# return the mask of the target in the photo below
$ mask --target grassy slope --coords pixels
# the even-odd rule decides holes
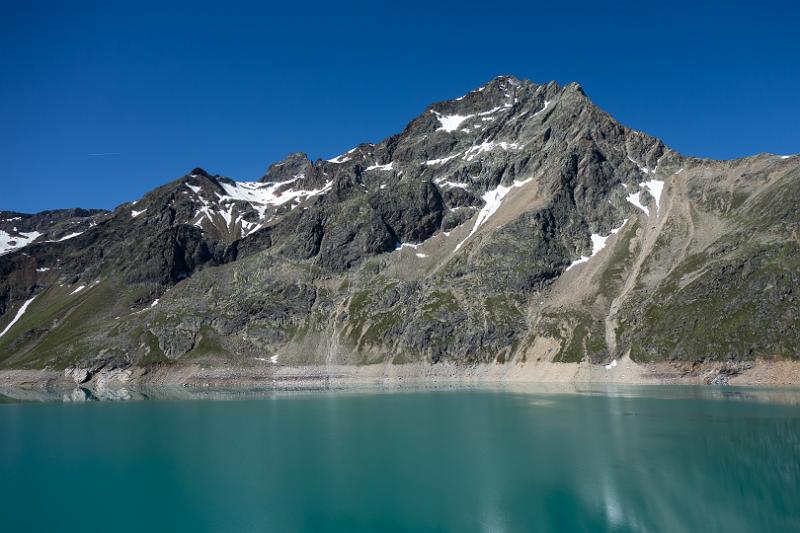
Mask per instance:
[[[735,229],[700,253],[691,255],[660,284],[635,321],[635,327],[624,333],[634,361],[656,361],[666,359],[692,360],[701,359],[724,360],[763,358],[800,358],[800,317],[797,289],[800,284],[800,243],[797,238],[798,216],[796,206],[800,204],[800,177],[795,170],[751,198],[734,197],[736,206],[729,211],[728,219]]]

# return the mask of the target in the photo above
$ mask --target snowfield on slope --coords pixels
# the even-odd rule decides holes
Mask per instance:
[[[305,199],[327,193],[333,186],[333,181],[328,181],[322,188],[311,190],[283,188],[305,177],[300,174],[291,179],[281,182],[272,183],[252,182],[219,182],[225,194],[215,193],[217,206],[212,205],[203,195],[201,187],[186,184],[187,188],[193,192],[202,205],[195,215],[194,225],[202,227],[202,221],[207,220],[213,224],[213,216],[220,216],[228,229],[233,229],[237,223],[241,223],[243,238],[261,228],[261,224],[245,220],[235,208],[235,202],[244,202],[257,212],[259,220],[264,220],[267,210],[272,207],[277,207],[294,201],[299,202]]]
[[[33,242],[43,234],[37,231],[27,232],[20,232],[18,236],[13,236],[4,231],[0,230],[0,255],[19,249]]]
[[[622,225],[617,228],[612,229],[609,235],[603,236],[596,234],[591,234],[592,250],[590,256],[583,256],[579,259],[572,262],[567,268],[565,272],[580,264],[587,262],[605,248],[608,240],[611,236],[617,233],[624,227],[628,220],[629,219],[624,219]]]
[[[33,296],[22,304],[22,305],[15,316],[4,329],[0,334],[0,337],[3,337],[14,325],[23,315],[26,311],[28,307],[34,300],[37,296]]]
[[[478,228],[496,212],[500,207],[505,197],[515,188],[520,187],[532,181],[533,177],[528,179],[514,182],[509,186],[498,185],[496,188],[488,191],[482,196],[485,204],[478,214],[474,225],[471,231],[464,240],[463,240],[456,246],[454,251],[458,251],[463,244],[473,235],[477,232]]]

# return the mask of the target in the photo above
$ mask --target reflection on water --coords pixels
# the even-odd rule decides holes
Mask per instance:
[[[800,416],[796,391],[678,387],[550,387],[517,385],[487,389],[442,388],[393,389],[364,387],[339,391],[216,390],[183,388],[126,389],[106,398],[84,389],[25,398],[29,402],[0,404],[0,501],[4,502],[4,524],[12,530],[65,530],[63,517],[85,508],[80,527],[136,531],[151,529],[202,531],[800,531]],[[64,406],[51,401],[171,399],[248,399],[248,401],[160,401]],[[90,498],[74,485],[91,479]],[[42,501],[48,502],[48,513],[37,512]]]
[[[163,385],[138,385],[93,387],[89,386],[77,386],[72,389],[0,386],[0,402],[65,402],[171,400],[239,400],[327,393],[348,394],[406,393],[436,391],[462,391],[469,390],[505,392],[533,396],[532,405],[543,405],[552,401],[539,396],[562,394],[574,394],[605,397],[715,400],[738,400],[748,402],[778,403],[788,405],[800,405],[800,388],[780,387],[768,388],[713,386],[688,386],[596,384],[556,383],[475,383],[410,381],[402,384],[340,384],[332,383],[313,386],[306,384],[295,386],[236,386],[230,387]]]

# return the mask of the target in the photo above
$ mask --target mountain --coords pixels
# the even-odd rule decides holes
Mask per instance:
[[[591,102],[579,85],[537,84],[504,75],[459,98],[433,104],[401,131],[377,144],[362,144],[333,159],[312,161],[300,152],[270,166],[259,182],[239,182],[198,169],[110,212],[78,209],[35,214],[0,213],[0,366],[7,368],[181,367],[189,364],[292,365],[438,364],[573,362],[607,363],[626,357],[640,363],[665,361],[691,366],[711,361],[740,364],[756,360],[788,360],[800,358],[800,238],[800,157],[765,154],[726,162],[682,156],[655,138],[623,126]]]

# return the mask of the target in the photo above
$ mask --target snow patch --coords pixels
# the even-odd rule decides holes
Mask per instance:
[[[427,254],[421,253],[416,253],[415,255],[419,258],[426,258],[427,256]]]
[[[14,325],[23,315],[26,311],[28,307],[33,301],[37,296],[33,296],[22,304],[20,308],[15,316],[4,329],[0,334],[0,337],[3,337]]]
[[[235,228],[236,224],[241,223],[243,238],[263,228],[261,223],[246,220],[240,216],[234,202],[243,202],[249,204],[251,208],[258,213],[259,220],[263,220],[266,216],[266,211],[270,208],[301,200],[326,193],[332,189],[333,182],[329,181],[319,189],[309,190],[284,188],[288,185],[305,177],[302,173],[289,180],[273,183],[249,182],[219,182],[225,194],[215,193],[219,207],[215,209],[213,205],[201,195],[201,188],[187,184],[188,188],[194,192],[202,205],[195,215],[194,225],[201,227],[204,220],[214,223],[214,216],[221,217],[229,230]]]
[[[640,186],[646,188],[654,199],[656,204],[656,213],[658,213],[660,198],[663,191],[664,186],[664,182],[660,180],[653,179],[645,182],[640,183]]]
[[[263,228],[262,224],[248,221],[246,220],[241,220],[241,230],[243,238],[248,236]]]
[[[607,370],[611,370],[613,368],[617,366],[617,360],[615,359],[610,362],[610,363],[605,365],[605,369]]]
[[[485,141],[482,144],[473,146],[466,151],[463,158],[466,161],[471,161],[477,157],[481,153],[490,151],[496,148],[500,148],[507,151],[510,150],[519,149],[520,145],[516,143]]]
[[[472,118],[479,117],[487,117],[512,106],[513,105],[507,103],[502,106],[498,106],[489,110],[473,114],[467,115],[451,114],[453,115],[444,115],[434,110],[430,111],[437,117],[440,123],[440,127],[435,131],[444,131],[450,133],[459,129],[460,126],[466,121]],[[494,118],[481,118],[486,121],[494,120]],[[461,131],[469,132],[469,128],[465,128]],[[475,125],[473,129],[477,129],[479,127]]]
[[[429,160],[423,162],[423,165],[430,166],[443,164],[461,155],[461,153],[453,155],[444,158]]]
[[[136,211],[138,210],[131,210],[131,217],[134,218],[135,218],[147,211],[147,209]]]
[[[278,362],[279,355],[277,354],[272,356],[269,359],[270,363],[275,364],[279,363]]]
[[[545,100],[543,108],[533,114],[532,118],[535,117],[540,114],[547,110],[551,102],[552,101],[546,100]]]
[[[0,256],[6,253],[26,246],[34,241],[43,234],[37,231],[27,232],[20,232],[18,236],[13,236],[4,231],[0,230]]]
[[[233,206],[229,206],[227,210],[221,210],[218,212],[225,222],[227,228],[231,228],[231,223],[234,219],[233,210]]]
[[[436,131],[444,131],[450,133],[458,129],[463,122],[474,116],[475,115],[460,115],[456,114],[450,115],[443,115],[436,111],[430,111],[434,114],[440,123],[440,127]]]
[[[649,209],[641,203],[640,198],[640,191],[635,193],[629,194],[626,198],[627,201],[645,212],[648,217],[649,215]]]
[[[156,306],[159,302],[159,299],[155,299],[150,305],[149,307],[152,308]]]
[[[477,113],[475,116],[483,117],[497,113],[497,112],[508,108],[512,105],[507,103],[502,106],[498,106],[487,111]]]
[[[338,156],[326,161],[333,163],[339,164],[344,163],[351,160],[352,158],[348,156],[357,150],[357,147],[351,149],[344,154]]]
[[[84,289],[85,289],[85,285],[79,285],[75,290],[70,293],[70,295],[72,295],[76,294]]]
[[[36,268],[36,272],[46,272],[50,270],[50,269],[51,268],[47,267]]]
[[[528,179],[514,182],[509,186],[498,185],[496,188],[486,192],[482,197],[485,203],[484,207],[478,213],[477,218],[473,227],[469,234],[456,246],[454,251],[458,251],[463,244],[474,234],[477,232],[478,228],[496,212],[500,207],[504,199],[514,188],[522,186],[532,181],[533,177]]]
[[[657,215],[660,205],[660,200],[664,187],[664,181],[654,179],[639,183],[639,187],[647,190],[654,199],[656,204],[656,213]],[[649,216],[649,208],[642,204],[640,196],[641,191],[626,195],[626,200],[633,205],[645,212],[646,215]],[[623,183],[623,187],[628,188]]]
[[[462,183],[458,182],[454,182],[443,180],[435,180],[435,183],[441,187],[456,188],[461,188],[467,190],[469,189],[469,184]]]
[[[75,233],[71,233],[53,241],[47,241],[50,242],[59,242],[71,239],[80,235],[85,232],[73,232]]]
[[[372,165],[366,168],[367,171],[371,170],[375,170],[390,171],[393,169],[393,162],[390,162],[390,163],[383,165],[378,164]]]
[[[282,182],[274,183],[246,182],[220,183],[227,195],[217,194],[220,203],[236,201],[242,201],[250,203],[252,207],[258,211],[262,218],[267,206],[279,206],[295,200],[323,194],[329,191],[333,185],[333,181],[328,181],[322,188],[313,190],[289,189],[278,191],[276,190],[305,176],[299,175],[293,179]]]
[[[583,256],[579,259],[574,261],[567,267],[566,271],[568,271],[575,266],[589,261],[591,257],[593,257],[605,248],[608,239],[613,235],[619,232],[624,227],[628,220],[629,219],[625,219],[620,227],[612,229],[609,235],[603,236],[596,234],[591,234],[592,248],[591,256]]]

